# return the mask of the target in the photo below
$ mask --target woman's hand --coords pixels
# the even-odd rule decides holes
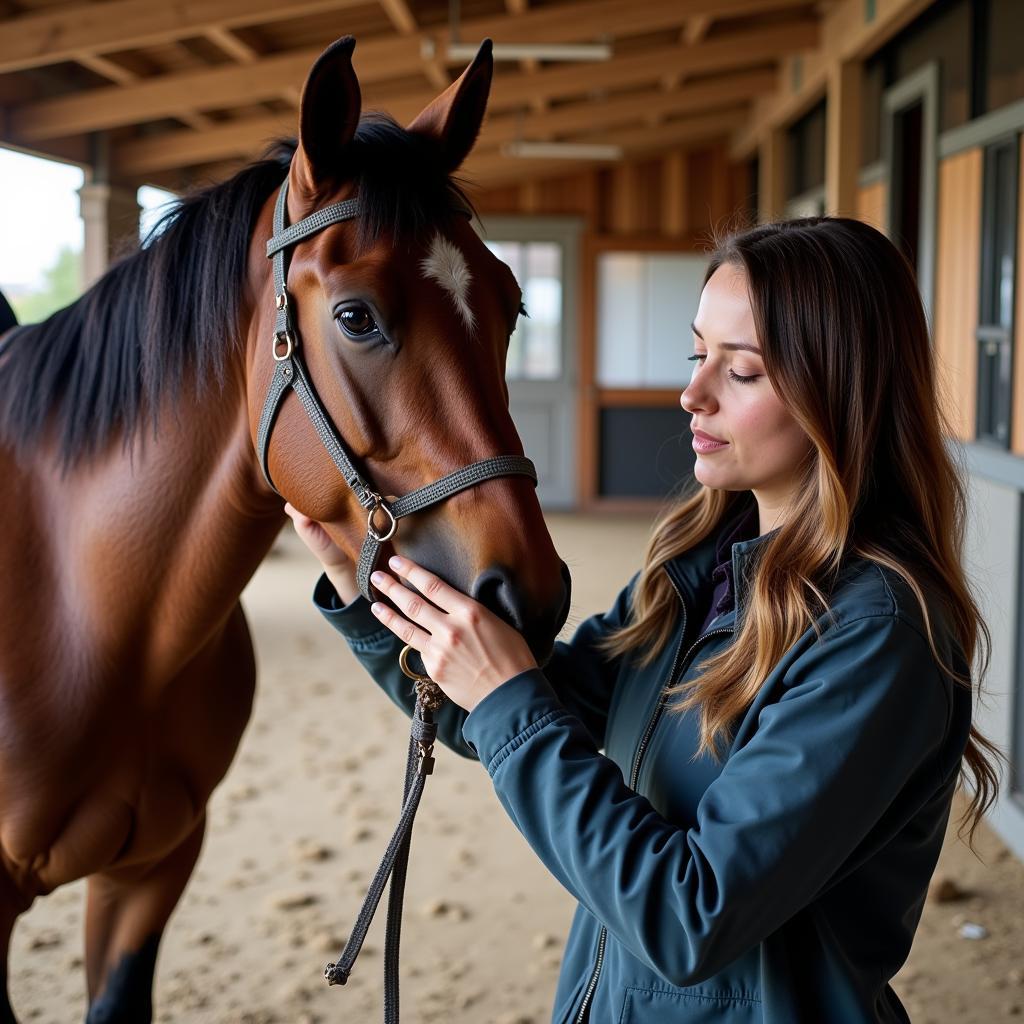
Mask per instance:
[[[522,636],[482,605],[449,586],[437,576],[407,559],[396,556],[389,559],[389,566],[400,578],[409,581],[420,594],[413,592],[387,573],[379,571],[370,575],[373,584],[402,611],[400,615],[382,602],[375,602],[370,609],[397,637],[419,651],[428,674],[454,703],[470,712],[486,696],[503,683],[522,672],[536,667],[536,662]]]
[[[302,514],[287,502],[283,509],[293,522],[297,533],[300,538],[320,562],[327,576],[343,602],[347,605],[359,596],[359,591],[356,581],[355,564],[348,556],[329,536],[321,524]]]

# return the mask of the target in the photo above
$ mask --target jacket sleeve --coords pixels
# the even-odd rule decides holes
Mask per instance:
[[[759,712],[758,728],[748,743],[730,756],[699,802],[693,827],[681,828],[661,817],[644,797],[627,788],[617,765],[599,754],[587,729],[562,704],[539,672],[525,672],[484,698],[468,718],[463,733],[489,771],[500,801],[548,869],[624,946],[672,984],[684,986],[704,980],[759,943],[814,899],[880,820],[912,777],[932,794],[939,782],[934,755],[947,731],[949,705],[943,680],[921,635],[896,618],[875,615],[833,627],[789,666],[784,697]]]
[[[610,699],[617,673],[617,664],[597,649],[597,641],[627,620],[630,591],[637,580],[636,575],[619,595],[614,605],[607,613],[590,617],[579,626],[569,642],[556,642],[552,656],[543,669],[543,674],[558,699],[583,722],[595,742],[602,744]],[[369,603],[361,596],[345,606],[326,575],[322,575],[314,588],[313,602],[325,618],[346,640],[359,661],[395,704],[411,715],[415,702],[412,685],[399,668],[398,657],[403,645],[370,611]],[[436,716],[439,737],[445,745],[467,757],[474,758],[477,754],[462,736],[467,713],[448,700]]]

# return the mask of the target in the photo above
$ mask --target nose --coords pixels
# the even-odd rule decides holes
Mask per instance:
[[[514,585],[510,573],[503,566],[492,566],[479,574],[472,584],[470,596],[522,633],[525,623],[525,606],[522,596]]]
[[[545,660],[555,637],[567,618],[571,599],[571,578],[565,562],[560,562],[561,587],[549,607],[540,607],[541,602],[530,601],[521,586],[517,585],[511,572],[503,566],[494,565],[482,571],[473,582],[469,595],[479,602],[522,634],[538,659]]]
[[[714,400],[708,389],[700,386],[695,376],[684,388],[679,397],[679,403],[687,413],[706,413],[711,411]]]
[[[680,395],[680,404],[685,412],[692,414],[699,411],[704,412],[713,411],[714,399],[709,390],[705,385],[700,369],[698,369]]]

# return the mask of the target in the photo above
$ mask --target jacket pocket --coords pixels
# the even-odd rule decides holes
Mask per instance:
[[[721,993],[632,987],[626,989],[618,1024],[712,1024],[759,1024],[762,1020],[761,1003],[759,999],[738,993]]]

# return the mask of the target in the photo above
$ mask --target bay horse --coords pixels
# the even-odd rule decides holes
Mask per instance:
[[[0,338],[0,487],[5,513],[0,556],[0,937],[5,984],[0,992],[0,1021],[15,1021],[5,987],[9,938],[16,919],[36,897],[87,876],[85,955],[89,1024],[147,1024],[152,1018],[152,983],[159,940],[201,851],[207,800],[230,764],[251,711],[255,682],[254,652],[238,597],[285,521],[284,500],[326,525],[329,534],[356,559],[366,528],[366,511],[343,480],[296,395],[284,397],[267,444],[267,480],[256,446],[260,415],[276,369],[275,288],[266,251],[275,199],[286,182],[287,221],[294,224],[317,209],[358,196],[358,215],[293,246],[288,284],[289,300],[306,370],[355,465],[383,496],[401,495],[471,463],[497,455],[523,456],[509,412],[503,365],[522,296],[510,270],[490,253],[463,214],[467,201],[452,177],[476,142],[493,74],[490,46],[405,129],[383,115],[364,115],[348,37],[329,46],[311,68],[302,92],[297,141],[281,143],[232,178],[184,198],[137,252],[119,261],[76,302],[37,325],[16,326]],[[547,531],[531,480],[521,475],[489,479],[407,519],[381,551],[408,553],[518,627],[542,660],[567,614],[568,583]]]

